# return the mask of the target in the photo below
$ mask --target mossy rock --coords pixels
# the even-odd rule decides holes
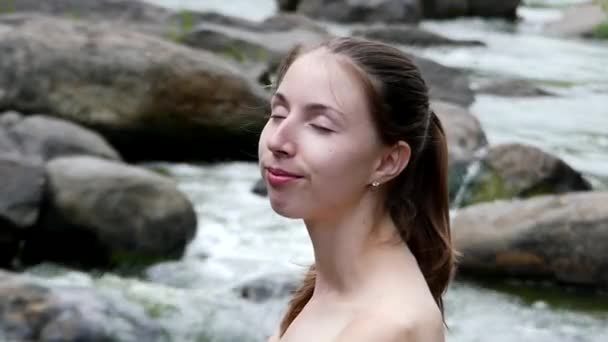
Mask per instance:
[[[606,21],[596,27],[593,31],[591,36],[594,38],[601,39],[608,39],[608,21]]]

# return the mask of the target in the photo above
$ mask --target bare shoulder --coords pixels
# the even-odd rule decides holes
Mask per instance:
[[[279,334],[278,332],[274,334],[268,339],[268,341],[266,342],[278,342],[279,340]]]
[[[443,324],[430,317],[422,317],[418,318],[406,317],[385,313],[372,313],[359,316],[352,320],[338,336],[337,342],[368,342],[372,341],[393,342],[444,342]]]

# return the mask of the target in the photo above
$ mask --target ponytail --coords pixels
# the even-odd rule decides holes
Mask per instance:
[[[387,199],[391,216],[403,240],[408,246],[418,262],[420,269],[437,304],[443,314],[444,310],[442,297],[453,275],[455,256],[451,241],[449,214],[448,172],[448,161],[447,140],[441,122],[434,112],[430,110],[429,117],[428,133],[422,150],[417,157],[396,180]]]

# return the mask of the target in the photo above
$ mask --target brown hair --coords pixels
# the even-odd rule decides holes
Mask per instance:
[[[449,207],[447,172],[448,159],[446,138],[440,121],[430,108],[428,90],[419,70],[406,54],[387,44],[354,37],[342,37],[332,39],[305,51],[300,47],[294,48],[283,61],[278,71],[276,86],[280,84],[290,65],[304,53],[322,48],[345,59],[357,71],[365,87],[376,127],[383,142],[389,146],[402,140],[409,144],[412,152],[408,166],[388,184],[386,206],[398,230],[399,235],[415,256],[435,301],[443,314],[442,296],[453,274],[455,255],[450,238]],[[308,271],[301,286],[294,293],[280,327],[281,337],[310,299],[314,291],[316,275],[314,265]]]

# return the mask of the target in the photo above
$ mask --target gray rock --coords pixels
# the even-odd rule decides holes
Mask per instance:
[[[255,302],[263,302],[272,299],[290,296],[298,287],[300,281],[295,274],[289,274],[278,273],[261,276],[247,281],[233,289],[243,298]]]
[[[11,223],[20,229],[24,229],[35,224],[39,215],[39,207],[42,199],[43,189],[45,185],[45,174],[43,164],[38,160],[17,155],[0,154],[0,190],[0,219]]]
[[[515,19],[517,8],[520,4],[522,0],[509,0],[505,1],[491,0],[426,0],[421,2],[423,14],[424,18],[451,18],[467,16],[490,17],[500,17],[510,19]]]
[[[183,43],[193,47],[200,48],[213,52],[241,63],[249,61],[253,61],[266,63],[271,60],[279,59],[288,53],[290,49],[299,44],[309,45],[318,43],[330,37],[328,33],[300,16],[282,16],[280,17],[272,17],[261,23],[249,23],[256,28],[246,27],[241,24],[232,24],[203,22],[196,25],[194,29],[186,34],[182,39]]]
[[[312,18],[317,18],[340,22],[392,22],[411,23],[418,22],[421,16],[421,8],[418,0],[379,0],[375,1],[361,0],[310,0],[300,2],[297,7],[297,11]]]
[[[531,97],[550,96],[554,96],[554,94],[534,85],[530,81],[513,79],[511,80],[503,80],[482,85],[477,90],[477,92],[501,96],[508,97]]]
[[[449,153],[449,157],[450,161],[471,159],[474,156],[475,152],[488,145],[487,138],[479,120],[467,109],[454,104],[438,101],[432,101],[431,107],[440,119],[444,127],[448,141]]]
[[[157,6],[138,0],[54,0],[50,1],[28,0],[17,0],[12,2],[12,5],[9,11],[13,13],[26,12],[60,16],[72,19],[99,19],[130,22],[162,22],[168,15],[169,11]]]
[[[101,136],[94,132],[70,122],[55,118],[39,115],[29,116],[13,126],[10,131],[20,146],[23,154],[36,156],[46,161],[57,157],[64,156],[81,154],[116,160],[122,159],[119,155]]]
[[[452,104],[439,101],[433,101],[431,107],[435,112],[441,121],[445,131],[448,145],[449,169],[449,187],[450,199],[454,201],[464,182],[469,167],[476,153],[488,146],[487,139],[479,120],[465,108]]]
[[[24,246],[23,259],[26,264],[36,263],[45,260],[57,261],[83,267],[143,266],[160,260],[180,258],[186,246],[195,235],[197,219],[191,203],[177,188],[172,180],[145,169],[123,165],[112,161],[85,156],[57,158],[47,163],[48,191],[45,211]]]
[[[258,133],[265,122],[264,113],[267,96],[263,89],[242,77],[239,70],[211,53],[192,49],[155,37],[106,25],[99,25],[31,15],[13,15],[0,18],[0,51],[0,107],[8,107],[24,112],[51,113],[55,116],[93,128],[104,135],[121,153],[126,159],[159,159],[180,160],[188,157],[198,159],[250,159],[255,156]]]
[[[301,0],[277,0],[277,6],[280,11],[288,12],[292,12],[296,11],[299,5],[300,1]]]
[[[43,342],[60,341],[108,341],[137,342],[142,341],[159,342],[168,340],[166,335],[157,324],[147,317],[142,309],[117,296],[98,292],[93,289],[78,287],[49,287],[19,275],[0,271],[0,335],[11,341],[39,341]]]
[[[432,99],[456,104],[467,107],[473,103],[475,98],[473,91],[471,89],[468,74],[462,70],[448,67],[428,59],[412,55],[410,55],[421,71],[423,77],[429,86],[430,94]]]
[[[500,201],[472,206],[458,211],[452,222],[452,236],[456,249],[462,253],[459,263],[459,272],[474,275],[489,275],[511,277],[528,277],[553,280],[559,282],[604,288],[608,287],[608,260],[605,253],[608,240],[608,192],[589,192],[567,194],[559,196],[544,196],[528,200]]]
[[[259,179],[255,184],[253,188],[252,187],[252,192],[260,196],[267,196],[268,192],[265,182],[263,179]]]
[[[412,46],[420,46],[424,47],[445,45],[450,46],[485,46],[484,42],[472,40],[454,40],[412,25],[390,25],[392,26],[372,27],[353,31],[353,35],[361,36],[370,39],[378,40],[384,42]]]
[[[15,124],[19,122],[23,119],[23,117],[20,113],[13,111],[9,111],[1,113],[0,114],[0,128],[10,129],[14,124]]]
[[[504,144],[490,147],[480,162],[479,171],[467,188],[462,200],[462,206],[499,199],[524,198],[547,194],[559,194],[570,192],[591,190],[591,185],[582,175],[560,159],[535,147],[519,144]]]

